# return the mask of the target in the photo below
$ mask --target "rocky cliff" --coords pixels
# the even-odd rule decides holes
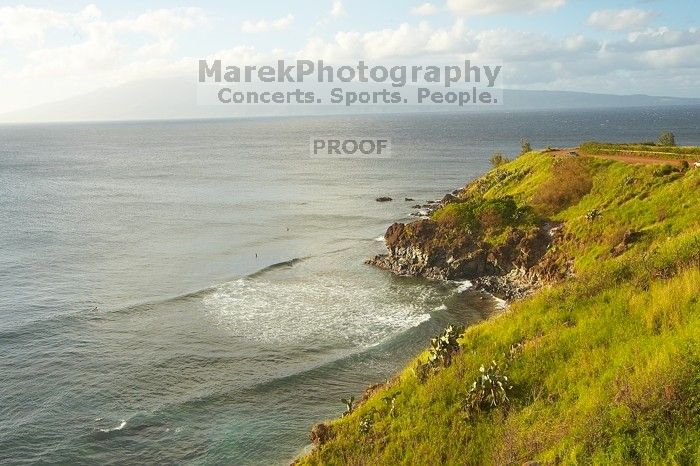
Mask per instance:
[[[409,224],[395,223],[386,230],[385,237],[387,253],[370,259],[367,263],[392,272],[398,275],[415,276],[443,280],[470,280],[476,287],[508,300],[516,299],[527,295],[545,283],[558,280],[570,273],[570,263],[557,255],[555,246],[562,234],[562,224],[544,221],[526,228],[513,228],[505,233],[505,238],[497,245],[485,240],[483,232],[466,233],[428,217]]]

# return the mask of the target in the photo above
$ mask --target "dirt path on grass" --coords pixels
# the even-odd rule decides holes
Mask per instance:
[[[596,158],[624,162],[629,164],[652,165],[667,165],[680,166],[682,161],[678,160],[642,156],[620,155],[594,155],[581,152],[578,147],[571,148],[557,149],[545,153],[552,155],[554,157],[566,157],[579,156]]]

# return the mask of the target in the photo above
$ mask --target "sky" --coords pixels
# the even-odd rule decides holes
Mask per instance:
[[[384,60],[500,60],[503,64],[505,87],[516,89],[561,90],[624,94],[643,94],[682,97],[700,97],[700,3],[696,0],[657,1],[649,0],[604,1],[590,0],[478,0],[393,1],[363,0],[245,1],[146,1],[124,0],[107,2],[66,0],[18,2],[0,1],[0,114],[135,81],[194,75],[198,59],[221,58],[225,63],[247,65],[289,57],[342,62],[363,59],[378,63]]]

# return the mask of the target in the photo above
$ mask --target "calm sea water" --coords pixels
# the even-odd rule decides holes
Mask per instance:
[[[662,130],[673,130],[679,143],[700,144],[700,108],[678,108],[497,114],[368,116],[210,121],[0,126],[0,463],[122,464],[153,463],[225,464],[286,464],[308,444],[307,433],[313,423],[342,413],[341,397],[360,394],[367,385],[386,379],[428,343],[428,338],[449,323],[473,323],[493,313],[493,302],[450,285],[395,277],[362,264],[384,247],[377,239],[391,222],[407,218],[413,203],[439,197],[486,170],[492,151],[518,152],[520,137],[529,137],[534,146],[568,146],[586,140],[652,140]],[[374,134],[393,138],[392,159],[311,159],[308,154],[310,135],[368,136]],[[375,203],[376,196],[393,196],[392,203]]]

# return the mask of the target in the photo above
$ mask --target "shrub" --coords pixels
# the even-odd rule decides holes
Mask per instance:
[[[441,334],[431,339],[428,359],[424,365],[419,362],[415,370],[415,374],[420,381],[424,381],[432,371],[449,366],[452,362],[452,358],[460,349],[458,339],[463,331],[463,327],[456,327],[449,325]]]
[[[388,415],[395,418],[397,414],[396,409],[396,398],[403,392],[398,391],[392,394],[384,396],[382,399],[385,404],[389,409]]]
[[[433,214],[433,219],[449,228],[458,228],[470,233],[480,230],[510,226],[515,226],[534,223],[534,216],[531,209],[526,206],[519,206],[510,195],[502,198],[492,199],[472,199],[467,201],[449,204],[440,209]]]
[[[675,172],[676,171],[674,167],[668,164],[665,164],[660,167],[656,169],[653,171],[653,175],[658,177],[670,175],[670,174]]]
[[[675,140],[675,134],[669,131],[665,131],[660,134],[658,139],[657,141],[657,145],[662,146],[674,146],[676,145]]]
[[[586,220],[591,221],[593,221],[597,219],[602,215],[599,209],[592,209],[586,213]]]
[[[552,174],[549,180],[543,182],[533,198],[533,202],[547,213],[555,213],[577,203],[580,199],[591,191],[592,187],[592,178],[587,166],[580,159],[570,158],[558,159],[552,168]]]
[[[490,160],[492,167],[496,168],[509,162],[510,160],[503,155],[503,154],[499,152],[495,152],[492,156]]]
[[[462,330],[463,329],[449,325],[441,334],[431,339],[431,343],[430,354],[428,360],[428,364],[434,367],[446,367],[450,365],[453,355],[461,349],[458,340]]]
[[[488,366],[481,365],[480,370],[480,375],[475,379],[466,395],[464,403],[464,408],[468,416],[500,406],[507,406],[510,401],[507,394],[513,389],[507,376],[496,361],[492,361]]]
[[[368,411],[368,413],[361,419],[359,429],[362,434],[369,434],[371,431],[374,424],[374,415],[376,414],[376,410],[373,408]]]
[[[475,208],[475,215],[482,228],[486,229],[491,228],[495,228],[514,224],[517,220],[518,207],[512,197],[506,197],[504,198],[487,200]]]
[[[524,154],[532,151],[531,145],[529,140],[525,138],[522,138],[520,142],[521,146],[521,154]]]
[[[355,399],[353,395],[348,398],[344,398],[340,401],[346,405],[346,409],[344,413],[343,412],[343,416],[346,416],[352,413],[354,409],[354,403]]]
[[[637,183],[638,181],[638,179],[630,175],[628,175],[624,178],[623,183],[624,186],[629,186]]]

